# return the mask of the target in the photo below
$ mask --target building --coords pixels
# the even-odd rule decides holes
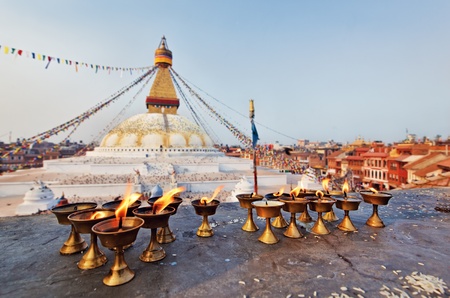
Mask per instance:
[[[363,182],[376,189],[381,190],[389,189],[388,178],[388,174],[387,159],[389,156],[389,148],[384,146],[383,142],[374,142],[372,145],[370,150],[365,153],[361,155],[364,160],[364,164],[362,168],[363,174]]]
[[[416,182],[422,180],[426,177],[429,172],[433,172],[435,169],[429,167],[448,158],[448,156],[441,152],[432,152],[426,155],[422,156],[414,161],[409,163],[404,166],[404,168],[407,172],[407,182],[410,183]]]

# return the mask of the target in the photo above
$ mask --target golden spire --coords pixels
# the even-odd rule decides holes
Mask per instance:
[[[159,45],[158,49],[156,49],[154,63],[158,68],[155,79],[150,90],[150,94],[146,99],[146,104],[149,113],[177,114],[177,110],[179,106],[179,101],[170,74],[169,68],[172,64],[172,52],[167,47],[167,43],[165,37],[163,36]]]
[[[155,51],[155,55],[154,64],[158,66],[159,67],[167,67],[172,65],[172,52],[168,49],[167,44],[165,37],[166,36],[163,36],[160,43],[159,47]]]

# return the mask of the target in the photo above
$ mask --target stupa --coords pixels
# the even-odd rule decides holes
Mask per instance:
[[[19,205],[16,209],[16,215],[28,215],[37,213],[40,211],[47,210],[57,205],[58,201],[59,200],[55,199],[53,191],[49,188],[41,181],[35,181],[35,183],[31,189],[25,193],[24,199],[23,197],[24,202]]]
[[[105,156],[148,157],[155,156],[163,151],[171,156],[180,155],[201,155],[206,153],[209,155],[215,153],[220,154],[220,151],[215,148],[212,140],[199,126],[183,116],[177,114],[180,103],[168,68],[172,66],[172,53],[168,48],[164,35],[159,45],[155,52],[154,63],[158,69],[149,94],[146,98],[147,113],[135,115],[122,122],[105,135],[99,146],[93,151],[87,153],[88,156]]]
[[[209,192],[220,185],[225,185],[224,191],[232,191],[238,181],[237,177],[250,174],[252,169],[252,160],[229,157],[215,147],[213,141],[202,128],[185,117],[178,114],[180,104],[172,77],[172,54],[167,45],[166,40],[163,36],[154,56],[155,71],[153,83],[145,100],[146,112],[132,116],[115,127],[104,136],[99,146],[82,156],[44,161],[42,177],[56,177],[49,182],[54,191],[64,192],[67,198],[81,198],[88,197],[114,198],[123,193],[129,182],[134,180],[133,191],[156,194],[181,186],[185,187],[187,192]],[[286,185],[286,175],[270,174],[260,178],[260,185]],[[250,178],[247,184],[238,186],[239,191],[249,191]],[[20,193],[21,189],[10,190],[9,195]],[[159,192],[151,189],[156,185],[160,186]],[[61,173],[65,175],[54,175]]]

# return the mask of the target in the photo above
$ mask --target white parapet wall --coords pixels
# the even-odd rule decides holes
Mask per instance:
[[[126,183],[122,184],[98,184],[76,185],[51,185],[50,187],[53,191],[56,196],[60,196],[63,192],[66,198],[77,197],[102,197],[121,196],[125,193],[126,189]]]
[[[230,191],[234,190],[236,185],[240,181],[234,180],[230,180],[226,181],[204,181],[192,182],[186,183],[188,182],[181,182],[177,185],[186,187],[186,190],[192,192],[200,192],[211,191],[215,189],[218,185],[224,185],[224,190]],[[287,184],[287,179],[286,175],[272,175],[270,176],[258,176],[257,179],[258,185],[263,186],[278,186]],[[253,177],[247,177],[247,179],[250,183],[254,183]]]
[[[31,188],[34,184],[34,182],[6,182],[4,183],[0,183],[0,197],[16,196],[20,195],[24,195],[27,191],[31,189]]]
[[[49,188],[53,190],[55,197],[59,197],[64,193],[65,197],[69,198],[74,197],[107,197],[123,195],[126,188],[126,183],[110,184],[91,184],[69,185],[62,185],[55,181],[45,181]],[[224,185],[224,190],[231,191],[234,189],[239,180],[225,180],[223,181],[207,181],[187,182],[179,181],[176,186],[186,186],[186,191],[195,192],[213,191],[218,185]],[[0,197],[23,195],[32,187],[33,183],[31,182],[19,182],[15,183],[0,183]],[[287,183],[287,179],[286,175],[271,175],[267,176],[257,176],[259,186],[273,186],[284,185]],[[168,191],[172,185],[168,183],[160,185],[164,188],[164,191]],[[141,192],[141,185],[135,184],[132,191]],[[253,177],[247,177],[250,183],[254,183]],[[153,186],[147,186],[151,188]]]

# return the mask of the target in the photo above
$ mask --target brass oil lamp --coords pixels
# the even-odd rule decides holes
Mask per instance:
[[[317,190],[316,194],[316,198],[312,198],[308,203],[311,210],[317,212],[318,216],[317,220],[311,230],[312,233],[318,235],[326,235],[330,233],[329,229],[326,226],[323,220],[322,213],[325,212],[330,212],[335,201],[335,200],[329,197],[324,197],[323,192]]]
[[[309,199],[307,198],[312,197],[315,195],[315,191],[311,190],[307,190],[307,189],[303,187],[303,181],[299,181],[301,185],[296,187],[291,191],[295,192],[297,198],[304,198]],[[306,224],[306,223],[310,223],[316,221],[309,215],[308,210],[308,208],[305,208],[305,209],[300,215],[298,218],[299,221]]]
[[[133,217],[126,217],[127,213],[127,208],[143,195],[139,193],[135,193],[130,195],[126,195],[121,204],[115,211],[116,218],[105,220],[93,225],[92,230],[99,238],[103,246],[115,250],[115,257],[114,262],[107,276],[103,277],[103,283],[108,286],[116,286],[124,284],[132,280],[135,275],[134,271],[129,268],[124,257],[124,248],[134,242],[140,228],[144,223],[143,218]]]
[[[68,218],[69,215],[78,211],[90,209],[94,209],[97,207],[97,203],[91,202],[87,202],[83,203],[76,203],[68,204],[52,208],[51,211],[57,218],[59,224],[64,225],[71,225],[71,230],[70,234],[68,238],[64,243],[60,250],[60,255],[69,255],[83,251],[87,248],[88,244],[85,241],[75,229],[71,222]]]
[[[256,210],[257,215],[266,219],[266,223],[265,228],[262,234],[258,239],[261,242],[268,244],[275,244],[279,242],[279,240],[273,232],[271,228],[270,219],[276,217],[280,216],[280,211],[282,207],[285,203],[280,201],[271,201],[266,198],[260,201],[256,201],[251,203]]]
[[[128,205],[126,213],[126,217],[132,217],[134,216],[133,211],[134,210],[140,207],[142,203],[140,200],[136,200],[130,205]],[[102,208],[109,209],[117,210],[118,207],[123,203],[121,199],[117,199],[117,200],[107,202],[103,204],[102,203]],[[132,184],[128,182],[125,192],[125,196],[129,196],[131,194],[132,190]],[[133,246],[134,242],[133,242],[128,245],[124,247],[125,250],[132,246]]]
[[[156,236],[158,243],[163,244],[171,243],[172,242],[176,240],[176,237],[172,231],[169,226],[169,222],[167,222],[167,225],[158,229],[157,236]],[[179,197],[173,197],[173,200],[168,206],[175,208],[175,212],[171,215],[175,215],[177,212],[178,208],[183,201],[183,199]],[[158,199],[158,197],[156,198],[152,198],[147,201],[150,206],[152,206],[154,202]]]
[[[281,188],[278,192],[274,193],[270,193],[265,195],[265,198],[268,200],[278,200],[282,197],[286,197],[288,198],[291,196],[287,193],[284,193],[284,188]],[[272,223],[272,226],[276,228],[284,228],[288,226],[288,224],[280,212],[280,214],[276,217],[275,218]]]
[[[338,191],[330,191],[329,186],[330,179],[328,178],[326,178],[322,180],[322,186],[324,190],[324,196],[326,197],[337,196],[342,195],[342,193]],[[334,212],[333,208],[331,208],[331,210],[327,212],[323,215],[323,219],[329,222],[332,222],[340,220],[339,219]]]
[[[220,205],[220,201],[214,199],[220,191],[224,186],[222,185],[217,187],[213,194],[211,198],[204,197],[199,200],[193,200],[191,203],[195,210],[196,214],[202,216],[202,223],[197,230],[197,236],[202,237],[210,237],[214,235],[214,231],[210,226],[208,220],[208,216],[216,214],[216,208]]]
[[[166,254],[162,246],[157,242],[157,229],[167,226],[170,216],[175,213],[175,208],[168,205],[173,201],[175,195],[185,190],[184,186],[171,190],[155,201],[148,207],[142,207],[134,210],[133,212],[135,216],[142,218],[145,222],[142,228],[151,229],[151,235],[149,244],[139,257],[142,262],[155,262],[165,258]]]
[[[304,236],[300,231],[297,226],[296,219],[296,213],[303,212],[307,209],[308,200],[301,197],[296,197],[300,189],[296,188],[290,192],[291,198],[283,197],[280,198],[279,201],[285,203],[282,207],[284,211],[291,213],[290,221],[288,226],[286,230],[283,234],[287,237],[292,238],[300,238]]]
[[[338,197],[332,196],[336,201],[336,207],[344,211],[344,217],[341,222],[337,227],[341,230],[351,232],[358,231],[351,220],[349,215],[349,211],[358,210],[361,199],[354,197],[348,196],[349,186],[346,179],[342,188],[343,197]]]
[[[76,212],[69,215],[68,218],[74,227],[77,232],[83,234],[90,234],[90,244],[88,249],[80,260],[77,265],[79,269],[86,270],[93,269],[102,266],[107,263],[107,259],[105,255],[99,248],[97,242],[97,235],[92,231],[92,227],[97,223],[104,220],[114,218],[115,216],[115,211],[112,209],[95,209],[93,210],[85,210]]]
[[[373,188],[369,188],[371,189],[360,191],[360,193],[363,198],[364,202],[368,203],[373,205],[373,213],[366,222],[366,224],[372,227],[381,228],[386,227],[378,214],[378,205],[388,205],[389,200],[392,198],[392,194],[385,192],[380,192]]]
[[[255,201],[262,200],[263,198],[264,197],[255,193],[251,193],[253,194],[240,194],[236,195],[236,197],[239,201],[240,205],[240,207],[248,209],[247,210],[247,219],[243,226],[242,225],[242,230],[249,232],[254,232],[259,230],[259,227],[254,223],[253,216],[253,207],[251,203]]]

